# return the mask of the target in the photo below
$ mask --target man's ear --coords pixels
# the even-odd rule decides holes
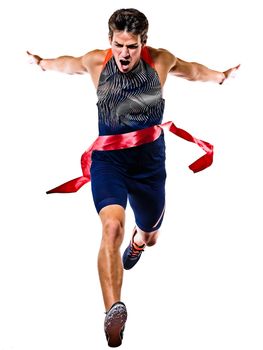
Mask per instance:
[[[147,41],[148,37],[148,35],[145,35],[144,38],[142,45],[142,46],[146,46]]]

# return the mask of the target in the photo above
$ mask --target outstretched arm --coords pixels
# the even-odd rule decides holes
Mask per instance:
[[[170,73],[176,76],[184,78],[191,81],[213,82],[221,84],[227,79],[231,76],[239,69],[240,65],[238,65],[223,72],[213,70],[201,64],[194,62],[187,62],[180,59],[176,57],[175,63],[172,67],[169,72]]]
[[[64,73],[71,74],[79,74],[88,73],[88,65],[90,53],[80,57],[66,56],[61,56],[56,58],[50,59],[45,59],[37,55],[31,53],[27,51],[27,53],[30,57],[31,59],[31,63],[39,65],[40,68],[45,71],[48,70],[52,70]]]
[[[71,74],[81,74],[86,73],[88,72],[87,67],[84,63],[84,58],[85,56],[78,57],[68,56],[62,56],[55,58],[49,59],[45,59],[37,55],[31,53],[27,51],[27,53],[30,57],[31,59],[31,63],[39,65],[40,68],[45,71],[46,70],[52,70],[64,73]]]
[[[97,50],[90,51],[84,55],[79,57],[67,56],[61,56],[57,58],[49,59],[45,59],[37,55],[27,52],[31,59],[31,63],[36,64],[43,70],[52,70],[64,73],[71,74],[78,74],[89,73],[93,82],[95,87],[97,87],[99,79],[105,58],[108,50]]]
[[[232,68],[230,68],[223,72],[216,71],[207,67],[202,64],[195,62],[187,62],[180,59],[172,55],[171,53],[165,52],[166,58],[166,62],[170,62],[170,66],[169,73],[178,77],[184,78],[188,80],[195,81],[205,81],[203,82],[209,81],[221,84],[233,74],[240,66],[240,64]]]
[[[155,65],[155,69],[157,70],[162,86],[163,86],[169,73],[175,76],[181,77],[191,81],[215,82],[221,84],[227,79],[231,76],[239,69],[240,65],[234,67],[222,72],[211,69],[199,63],[193,62],[188,62],[174,56],[172,53],[165,49],[156,49],[149,47],[152,58],[153,57]]]

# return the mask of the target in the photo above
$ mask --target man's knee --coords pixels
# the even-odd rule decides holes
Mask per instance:
[[[109,246],[117,247],[118,248],[121,244],[123,240],[124,234],[124,229],[123,224],[120,220],[113,218],[108,218],[110,219],[106,219],[103,223],[103,227],[102,238],[103,242],[107,244]]]
[[[102,238],[104,242],[106,242],[111,245],[118,246],[120,245],[123,239],[124,233],[124,228],[125,214],[124,210],[121,206],[115,205],[110,205],[110,206],[103,208],[99,214],[101,219],[103,231],[103,236]]]

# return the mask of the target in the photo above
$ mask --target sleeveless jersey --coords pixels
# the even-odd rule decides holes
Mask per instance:
[[[151,59],[148,48],[144,47],[142,50],[141,58],[138,64],[130,72],[124,73],[120,72],[110,49],[106,58],[106,62],[101,73],[97,90],[98,102],[97,101],[98,113],[99,135],[109,135],[122,134],[150,127],[161,123],[163,118],[164,106],[164,100],[162,97],[162,90],[158,75],[153,66],[153,62]]]
[[[90,181],[90,166],[92,161],[94,175],[101,171],[95,167],[100,165],[100,161],[109,161],[117,167],[126,176],[139,179],[154,176],[161,170],[165,178],[165,145],[163,131],[158,130],[165,127],[174,134],[188,141],[196,144],[204,150],[205,154],[188,167],[194,172],[198,172],[210,166],[213,161],[213,145],[205,141],[199,140],[184,130],[176,127],[173,122],[162,123],[164,108],[164,101],[160,81],[147,47],[143,47],[141,57],[137,66],[131,72],[121,74],[109,49],[100,77],[97,92],[98,98],[99,136],[95,141],[83,154],[81,158],[81,166],[83,175],[46,192],[50,193],[57,193],[76,192],[86,183]],[[111,138],[116,138],[116,142]]]

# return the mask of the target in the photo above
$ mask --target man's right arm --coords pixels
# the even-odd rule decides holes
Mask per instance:
[[[93,67],[100,63],[98,59],[97,51],[99,50],[95,50],[91,51],[84,55],[79,57],[67,56],[62,56],[55,58],[47,59],[31,53],[27,51],[27,53],[31,58],[33,63],[39,65],[41,69],[45,71],[50,70],[56,71],[68,74],[77,74],[92,73]]]

